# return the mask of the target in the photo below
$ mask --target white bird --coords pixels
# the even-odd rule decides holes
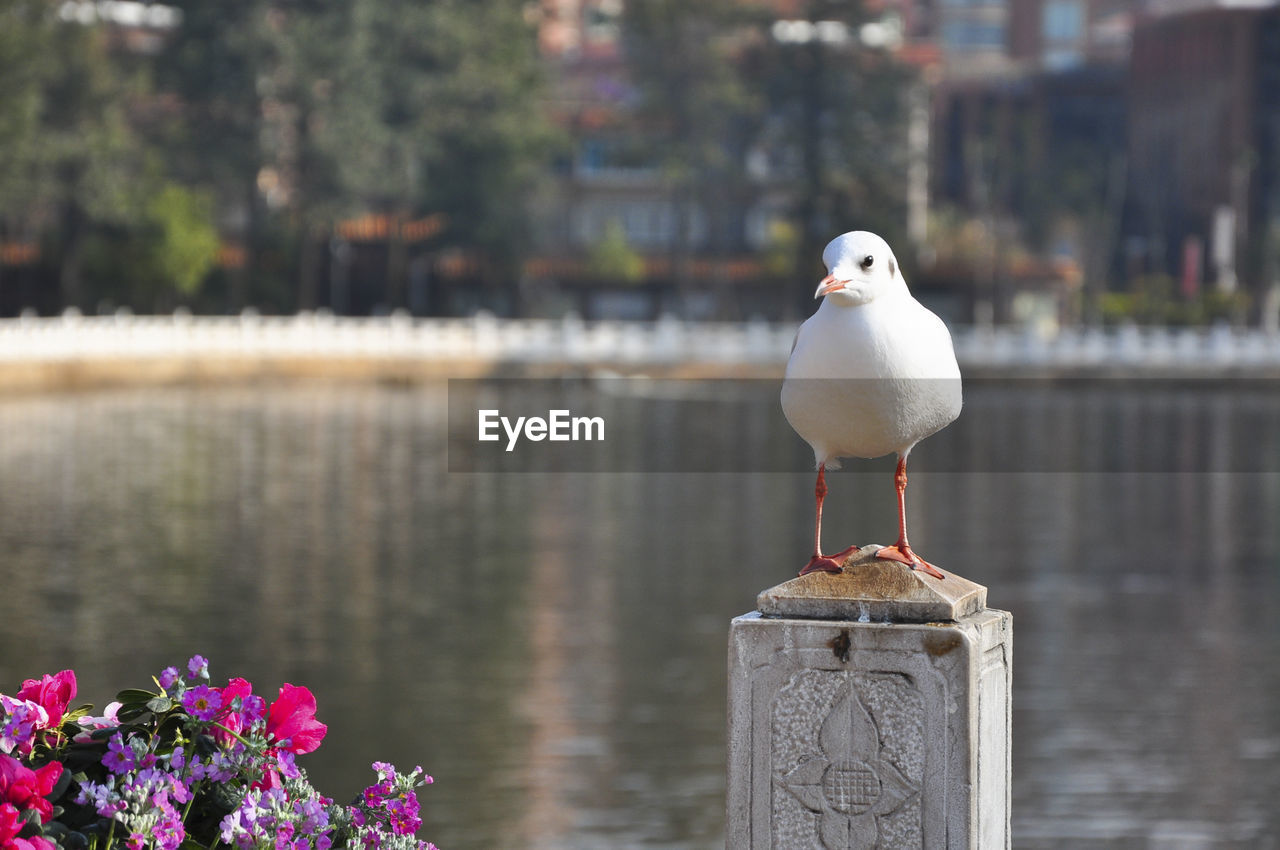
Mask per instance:
[[[820,282],[814,297],[824,299],[818,310],[799,328],[787,367],[781,393],[782,408],[790,425],[813,448],[817,470],[814,554],[800,575],[819,570],[838,573],[855,546],[829,557],[821,553],[822,507],[827,491],[824,468],[839,468],[840,457],[874,458],[896,452],[898,458],[895,478],[899,518],[899,539],[895,545],[880,549],[877,557],[899,561],[939,579],[944,574],[912,552],[907,536],[905,512],[906,460],[915,444],[957,419],[962,405],[960,377],[950,334],[941,320],[911,296],[892,250],[884,240],[869,231],[853,231],[831,240],[822,256],[829,274]]]

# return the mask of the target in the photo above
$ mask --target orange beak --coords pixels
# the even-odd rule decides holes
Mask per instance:
[[[844,288],[847,281],[838,279],[833,275],[830,274],[821,280],[819,285],[815,293],[815,299],[823,297],[833,292]]]

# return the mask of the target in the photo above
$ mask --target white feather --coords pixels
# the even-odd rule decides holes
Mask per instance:
[[[860,231],[840,235],[824,250],[824,260],[835,279],[847,285],[826,295],[817,312],[800,327],[788,364],[782,390],[782,407],[789,424],[813,447],[816,464],[836,468],[840,457],[874,458],[894,452],[905,457],[916,443],[946,426],[959,415],[962,403],[960,377],[949,332],[942,321],[910,295],[889,246],[874,234]],[[873,258],[868,268],[862,265],[867,257]]]

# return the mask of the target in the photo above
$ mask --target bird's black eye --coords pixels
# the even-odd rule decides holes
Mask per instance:
[[[873,265],[874,261],[874,257],[871,255],[866,255],[861,262],[860,265],[863,270],[869,270]]]

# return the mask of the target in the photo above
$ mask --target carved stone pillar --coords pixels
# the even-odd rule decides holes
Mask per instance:
[[[936,581],[895,562],[875,559],[872,545],[851,558],[842,574],[812,573],[759,594],[759,610],[732,620],[729,647],[729,745],[727,849],[736,850],[951,848],[982,850],[1009,848],[1011,615],[985,607],[986,589],[955,575]]]

